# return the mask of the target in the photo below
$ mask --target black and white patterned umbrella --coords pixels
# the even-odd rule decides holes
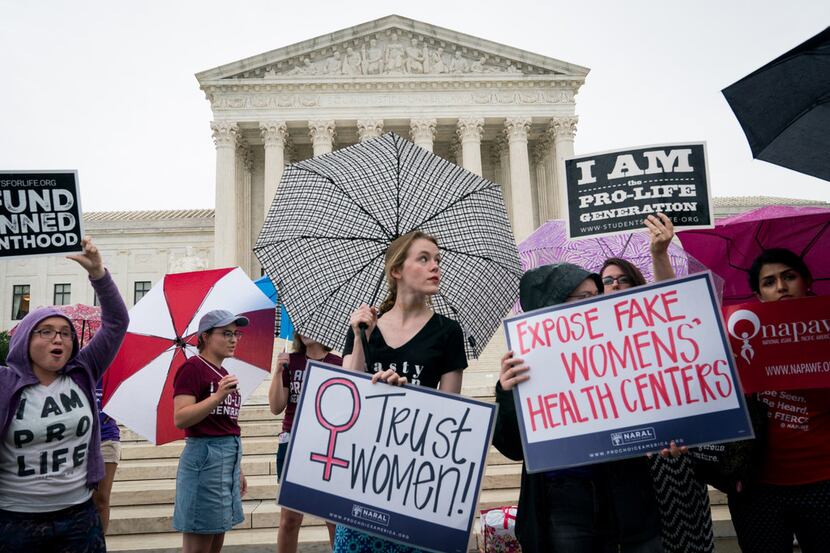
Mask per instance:
[[[439,294],[432,298],[432,309],[459,322],[466,335],[467,356],[477,357],[517,298],[522,270],[499,186],[433,154],[390,132],[380,137],[287,167],[255,247],[255,254],[276,287],[298,332],[327,345],[340,347],[348,327],[351,312],[364,302],[375,306],[385,298],[387,289],[383,269],[385,251],[393,239],[414,229],[436,236],[442,256],[442,280]]]

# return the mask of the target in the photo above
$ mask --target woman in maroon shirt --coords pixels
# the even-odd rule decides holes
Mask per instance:
[[[245,496],[247,484],[241,470],[242,451],[238,418],[242,398],[237,390],[238,379],[222,368],[223,361],[234,355],[236,346],[243,333],[238,329],[248,324],[248,318],[223,310],[215,310],[207,313],[200,319],[198,330],[198,355],[189,358],[179,369],[174,380],[174,422],[177,428],[185,428],[186,444],[178,466],[173,524],[174,529],[183,533],[183,553],[215,553],[221,550],[225,532],[244,520],[240,497]]]
[[[279,354],[269,390],[269,404],[272,414],[277,415],[285,411],[279,441],[276,461],[277,479],[280,480],[287,451],[288,444],[299,397],[304,379],[307,361],[312,360],[340,366],[343,360],[338,356],[330,353],[331,349],[311,339],[295,333],[291,354],[283,352]],[[298,535],[304,516],[300,513],[281,507],[277,539],[277,553],[296,553],[298,545]],[[330,544],[334,539],[335,525],[327,522]]]

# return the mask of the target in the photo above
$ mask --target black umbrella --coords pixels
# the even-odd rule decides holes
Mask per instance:
[[[744,130],[754,157],[830,181],[830,74],[830,26],[819,34],[725,89],[723,93]]]
[[[521,273],[519,258],[499,185],[469,172],[389,132],[378,138],[292,165],[285,170],[254,251],[278,291],[296,328],[303,334],[329,346],[340,346],[347,330],[351,312],[364,302],[375,306],[387,295],[383,267],[385,251],[393,239],[415,229],[436,236],[442,256],[442,281],[439,294],[432,299],[433,310],[459,322],[466,335],[467,356],[477,357],[517,298]]]

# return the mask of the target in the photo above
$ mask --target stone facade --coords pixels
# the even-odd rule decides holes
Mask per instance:
[[[495,182],[502,184],[518,241],[530,234],[540,222],[560,215],[563,159],[573,154],[573,142],[577,122],[574,99],[588,72],[586,68],[398,16],[391,16],[198,73],[197,78],[211,105],[216,153],[216,228],[214,265],[239,265],[255,275],[260,270],[250,251],[272,200],[285,164],[320,155],[392,131]]]

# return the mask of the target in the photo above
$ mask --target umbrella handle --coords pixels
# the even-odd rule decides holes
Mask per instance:
[[[367,370],[371,367],[369,352],[368,344],[368,340],[366,336],[365,331],[369,326],[365,323],[359,323],[360,336],[362,348],[363,348],[364,358]]]

